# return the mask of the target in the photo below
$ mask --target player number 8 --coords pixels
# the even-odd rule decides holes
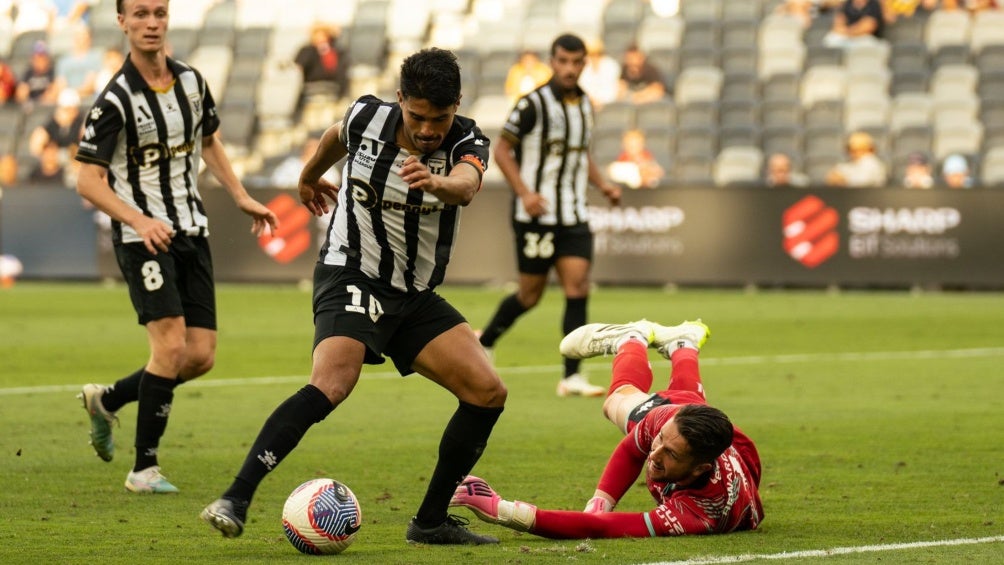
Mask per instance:
[[[164,280],[159,263],[155,261],[147,261],[141,266],[141,271],[145,288],[149,291],[155,291],[159,289],[163,286]]]

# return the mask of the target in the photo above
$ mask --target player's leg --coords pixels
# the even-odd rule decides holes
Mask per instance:
[[[260,483],[295,448],[311,426],[323,420],[350,394],[357,382],[364,362],[377,362],[377,325],[366,311],[359,312],[358,305],[378,303],[364,281],[350,281],[340,278],[341,269],[321,264],[315,267],[314,282],[315,337],[310,382],[280,404],[266,420],[249,450],[235,479],[221,497],[206,507],[199,516],[227,537],[238,537],[243,531],[248,507]]]
[[[650,398],[649,391],[653,382],[653,374],[647,351],[648,343],[640,333],[636,335],[631,335],[619,346],[613,361],[611,381],[607,397],[603,406],[604,415],[623,433],[627,432],[629,424],[629,416],[635,408]]]
[[[495,343],[515,322],[518,318],[538,304],[546,288],[547,276],[553,264],[553,233],[524,224],[514,224],[515,246],[519,276],[517,291],[502,300],[489,322],[481,331],[479,337],[480,343],[489,354]]]
[[[653,323],[653,334],[652,347],[656,348],[662,356],[670,360],[672,368],[667,390],[696,393],[700,400],[706,401],[700,376],[698,357],[698,353],[710,336],[710,328],[699,320],[694,321],[686,321],[676,326],[664,326]],[[679,398],[673,403],[684,403]]]
[[[567,335],[587,322],[587,310],[589,294],[593,238],[587,224],[558,230],[555,242],[555,269],[566,299],[562,323],[562,335]],[[580,373],[581,359],[565,356],[563,360],[564,370],[562,380],[558,382],[557,391],[558,396],[580,395],[585,396],[603,396],[606,392],[603,387],[590,384],[587,378]]]
[[[427,303],[413,310],[402,326],[408,328],[408,332],[399,332],[387,347],[398,368],[410,361],[410,368],[453,393],[458,398],[458,406],[443,432],[439,447],[439,456],[423,500],[408,528],[406,538],[410,542],[440,544],[472,544],[497,543],[497,538],[475,534],[448,517],[448,506],[457,484],[469,474],[487,446],[488,438],[503,409],[507,394],[505,387],[485,356],[479,354],[480,346],[471,328],[456,310],[437,295],[428,292],[421,300]]]

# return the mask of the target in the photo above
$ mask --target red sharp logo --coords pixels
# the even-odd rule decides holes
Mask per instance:
[[[826,261],[836,253],[839,247],[839,236],[836,229],[840,219],[837,211],[815,196],[809,195],[796,203],[783,212],[782,223],[784,237],[783,248],[793,258],[808,268],[814,268]]]
[[[282,194],[268,202],[266,206],[275,213],[279,220],[279,228],[272,234],[266,233],[259,237],[258,244],[265,252],[277,262],[281,264],[289,263],[308,250],[311,244],[311,237],[309,226],[312,217],[309,211],[290,195]]]

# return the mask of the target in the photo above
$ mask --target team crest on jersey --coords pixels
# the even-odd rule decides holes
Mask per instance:
[[[101,109],[99,107],[95,106],[90,111],[90,118],[93,122],[97,120],[101,117],[102,113]]]
[[[200,97],[196,93],[188,94],[189,101],[193,110],[196,114],[201,113],[202,109],[202,102]]]
[[[441,175],[446,175],[446,163],[445,159],[441,158],[429,158],[426,164],[432,174]]]

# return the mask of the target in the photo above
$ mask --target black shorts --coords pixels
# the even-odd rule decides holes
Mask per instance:
[[[343,336],[358,340],[366,346],[365,364],[379,364],[384,362],[383,355],[389,356],[402,376],[411,374],[414,360],[426,345],[441,334],[466,321],[456,309],[431,289],[409,294],[396,289],[383,281],[372,279],[353,269],[317,263],[315,267],[313,305],[315,330],[314,347],[328,337]]]
[[[558,258],[571,256],[584,258],[591,261],[593,250],[593,235],[587,223],[578,224],[574,226],[546,226],[517,222],[513,222],[518,269],[520,273],[535,274],[547,274]]]
[[[145,325],[151,321],[174,316],[183,316],[188,327],[197,327],[215,330],[217,326],[214,283],[212,259],[207,238],[176,235],[171,241],[168,252],[150,253],[142,242],[115,245],[115,254],[129,291],[131,300],[138,317],[138,324]]]

